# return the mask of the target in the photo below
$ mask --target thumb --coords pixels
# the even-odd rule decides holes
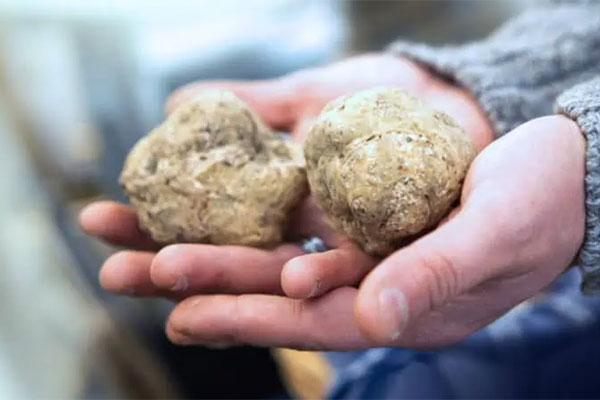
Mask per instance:
[[[363,334],[380,344],[389,344],[399,338],[408,324],[440,306],[456,295],[477,285],[491,276],[497,268],[499,256],[493,254],[494,231],[482,222],[487,220],[479,210],[465,208],[454,217],[433,231],[407,247],[397,251],[387,258],[366,277],[361,286],[355,304],[355,316]]]
[[[192,98],[198,93],[205,90],[223,89],[231,91],[248,104],[261,118],[265,123],[274,129],[289,131],[293,128],[296,122],[296,111],[294,91],[296,84],[293,74],[282,78],[266,80],[248,81],[213,81],[197,82],[186,85],[176,90],[166,101],[165,110],[167,114],[171,113],[174,109]]]

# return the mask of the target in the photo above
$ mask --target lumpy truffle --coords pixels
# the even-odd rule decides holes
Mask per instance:
[[[137,212],[140,225],[156,242],[163,244],[182,242],[247,245],[260,247],[273,245],[281,241],[289,212],[305,195],[308,190],[301,147],[270,130],[244,102],[228,91],[205,91],[175,110],[166,120],[138,142],[127,157],[120,179],[121,184]]]
[[[361,245],[370,254],[382,256],[389,254],[412,238],[435,226],[448,212],[459,195],[468,168],[476,154],[474,146],[467,135],[451,117],[442,112],[427,107],[419,100],[398,89],[376,88],[336,99],[327,105],[310,130],[304,146],[308,179],[312,194],[333,225]]]

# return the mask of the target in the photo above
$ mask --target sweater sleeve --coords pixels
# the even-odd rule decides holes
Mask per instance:
[[[556,102],[556,111],[565,114],[577,122],[586,138],[587,143],[586,156],[586,175],[585,180],[586,202],[586,226],[584,242],[578,256],[578,262],[583,272],[582,292],[586,294],[600,294],[600,76],[590,81],[580,84],[568,90],[559,96]]]
[[[496,134],[500,136],[527,121],[540,116],[551,114],[554,101],[561,92],[600,73],[600,2],[581,2],[564,4],[546,5],[526,12],[512,20],[484,40],[460,46],[435,47],[401,41],[391,44],[389,51],[410,58],[431,68],[435,73],[455,82],[471,91],[494,126]]]

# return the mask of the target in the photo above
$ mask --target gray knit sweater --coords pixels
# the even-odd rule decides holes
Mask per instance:
[[[400,41],[390,45],[390,51],[408,57],[429,67],[436,73],[470,90],[475,96],[493,124],[496,134],[500,136],[528,120],[555,112],[560,112],[570,117],[579,124],[587,140],[585,189],[586,193],[586,231],[584,243],[579,251],[578,262],[583,272],[582,292],[590,294],[600,294],[600,2],[573,2],[565,4],[545,4],[524,13],[506,24],[483,41],[463,45],[438,48]]]

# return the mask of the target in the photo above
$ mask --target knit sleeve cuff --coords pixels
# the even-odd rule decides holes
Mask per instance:
[[[472,44],[461,46],[449,46],[437,48],[427,45],[399,41],[392,44],[389,49],[392,53],[406,57],[423,65],[439,76],[470,90],[491,122],[498,137],[509,131],[519,123],[514,122],[521,119],[516,114],[521,112],[522,106],[510,107],[506,100],[509,96],[510,89],[505,89],[502,84],[496,85],[494,89],[490,90],[494,81],[501,82],[501,79],[495,77],[494,69],[498,70],[498,66],[495,69],[474,55],[482,54],[481,45],[477,44]]]
[[[578,261],[583,273],[582,291],[586,294],[600,294],[600,77],[576,86],[560,95],[556,102],[556,111],[564,114],[576,121],[586,138],[587,143],[586,154],[586,173],[585,180],[586,202],[586,226],[584,242],[578,256]]]
[[[523,123],[540,116],[551,114],[554,100],[563,91],[600,73],[600,65],[596,56],[600,50],[600,7],[571,4],[531,10],[510,21],[483,41],[457,46],[436,47],[399,41],[389,46],[388,51],[409,58],[424,65],[439,75],[471,91],[492,123],[497,136],[501,136]]]

